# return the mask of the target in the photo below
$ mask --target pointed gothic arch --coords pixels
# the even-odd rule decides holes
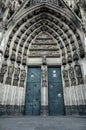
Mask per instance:
[[[76,61],[79,62],[79,60],[85,57],[84,48],[82,38],[80,34],[81,30],[81,24],[80,22],[73,13],[67,10],[68,11],[66,11],[64,3],[62,0],[58,0],[57,4],[48,1],[48,0],[40,2],[39,0],[34,2],[33,0],[30,1],[28,0],[22,6],[19,10],[19,11],[14,13],[10,19],[8,21],[7,30],[5,33],[6,38],[5,41],[4,58],[6,62],[5,64],[3,61],[2,65],[1,70],[5,70],[3,74],[1,74],[1,78],[2,77],[0,82],[9,85],[17,86],[23,88],[25,91],[26,81],[26,75],[27,71],[26,69],[28,65],[28,57],[30,57],[29,50],[30,52],[30,47],[39,35],[40,33],[45,32],[49,34],[52,37],[59,48],[56,57],[61,59],[61,63],[60,64],[62,68],[63,84],[64,88],[66,92],[64,95],[65,97],[65,106],[69,107],[67,108],[71,113],[70,106],[72,105],[72,101],[71,97],[68,101],[66,93],[69,95],[69,93],[67,89],[71,87],[72,86],[84,85],[83,74],[79,75],[82,77],[77,77],[77,74],[75,69],[76,65]],[[54,50],[52,55],[51,53],[51,57],[55,58]],[[74,101],[75,105],[76,103],[73,97],[72,97]],[[80,83],[78,80],[81,78],[81,79]],[[12,70],[9,69],[12,68]],[[40,51],[39,54],[40,56]]]

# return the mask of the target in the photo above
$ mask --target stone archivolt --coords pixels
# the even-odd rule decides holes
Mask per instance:
[[[57,7],[57,10],[53,9],[54,8],[52,7],[57,5],[58,6],[66,8],[65,7],[60,5],[64,5],[62,1],[62,0],[55,1],[51,1],[45,0],[47,1],[25,1],[24,7],[27,11],[27,13],[22,15],[20,19],[16,18],[18,17],[17,14],[13,16],[16,20],[15,24],[13,27],[11,32],[10,33],[8,40],[6,44],[7,44],[5,51],[4,56],[7,60],[10,60],[17,63],[18,64],[23,66],[24,64],[26,67],[27,63],[27,57],[33,56],[37,56],[42,55],[40,56],[46,55],[51,57],[52,56],[60,57],[62,60],[62,65],[66,65],[78,60],[81,58],[83,58],[85,55],[83,45],[81,38],[77,29],[77,26],[73,18],[71,21],[73,13],[69,17],[69,14],[65,15],[64,8],[62,12],[61,8],[59,8]],[[49,34],[52,38],[50,41],[49,38],[47,43],[45,43],[47,42],[42,40],[44,39],[39,40],[36,38],[41,32],[45,32]],[[36,4],[36,7],[29,12],[28,6],[32,8],[32,6],[35,6]],[[47,4],[44,5],[43,3],[47,3],[50,5],[54,5],[51,7],[47,6]],[[9,28],[11,23],[8,25],[8,30]],[[39,6],[41,2],[42,6]],[[42,44],[41,44],[42,42],[47,44]],[[21,1],[22,4],[24,1]],[[25,9],[21,10],[24,11],[24,10]],[[53,38],[54,40],[54,41],[52,40]],[[33,42],[34,40],[35,42],[35,43]],[[37,43],[38,45],[35,44]],[[52,43],[53,41],[53,45]],[[42,51],[43,49],[43,53]]]

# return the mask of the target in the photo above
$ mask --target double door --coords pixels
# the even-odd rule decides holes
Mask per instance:
[[[48,109],[49,115],[64,115],[64,107],[63,92],[62,81],[61,72],[61,68],[59,67],[48,67],[47,71],[48,85]],[[28,115],[40,115],[41,109],[41,76],[42,78],[41,73],[41,67],[29,67],[27,73],[27,82],[26,93],[26,97],[25,114]],[[47,97],[42,97],[45,98]]]

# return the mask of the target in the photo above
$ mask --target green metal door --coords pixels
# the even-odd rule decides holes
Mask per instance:
[[[40,104],[41,98],[40,94],[41,84],[41,68],[37,67],[33,68],[34,67],[29,67],[27,71],[27,81],[26,94],[26,98],[25,113],[27,115],[40,115]]]
[[[48,70],[48,95],[49,109],[49,115],[64,115],[64,106],[63,93],[62,80],[61,73],[61,69],[59,66],[58,68],[54,67],[49,67]]]

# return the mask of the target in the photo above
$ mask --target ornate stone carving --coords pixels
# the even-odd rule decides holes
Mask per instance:
[[[59,5],[63,7],[62,3],[60,2],[62,1],[56,0],[30,0],[27,4],[25,8],[39,4],[44,3],[53,4],[55,6],[59,6]]]
[[[25,0],[10,0],[9,5],[9,11],[11,17],[15,11],[16,12],[24,1]]]
[[[17,44],[15,43],[12,49],[13,49],[15,52],[17,48]]]
[[[66,45],[67,52],[71,52],[69,44],[67,47]]]
[[[22,47],[20,45],[18,51],[20,53],[22,53]]]
[[[79,49],[80,57],[83,58],[85,57],[85,51],[82,45],[81,47],[80,45]]]
[[[5,51],[5,55],[4,53],[5,58],[8,58],[9,56],[9,48],[8,45]]]
[[[24,87],[24,84],[26,76],[26,71],[25,70],[21,70],[20,81],[20,85],[18,86],[23,87]]]
[[[22,60],[22,64],[25,65],[26,65],[27,61],[27,56],[24,55]]]
[[[59,51],[31,51],[29,56],[41,56],[45,55],[49,57],[55,56],[60,57],[60,55]]]
[[[18,67],[19,68],[15,68],[14,79],[13,84],[14,86],[18,86],[19,75],[20,73],[20,68]]]
[[[65,54],[65,50],[66,49],[62,48],[62,56],[66,55]]]
[[[7,70],[7,63],[5,61],[2,65],[0,72],[0,81],[2,84],[4,76]]]
[[[42,87],[47,87],[47,67],[48,66],[44,65],[42,67]]]
[[[69,69],[69,75],[71,82],[71,86],[75,86],[76,85],[76,81],[74,71],[74,69],[70,64]]]
[[[18,53],[17,56],[17,62],[20,63],[21,61],[21,53]]]
[[[62,72],[63,72],[63,80],[64,78],[65,87],[69,87],[70,86],[69,82],[68,71],[65,67],[65,65]]]
[[[73,55],[73,60],[79,60],[79,57],[76,50],[74,50]]]
[[[72,49],[73,51],[77,49],[76,48],[75,43],[72,44]]]
[[[11,56],[10,60],[11,59],[13,61],[15,61],[15,53],[16,53],[13,49]]]
[[[75,68],[74,66],[75,70],[78,83],[78,85],[83,84],[84,84],[82,73],[81,67],[79,63],[77,62],[75,62]]]
[[[8,68],[8,72],[7,76],[6,83],[7,84],[11,85],[12,77],[14,70],[14,63],[12,63]]]
[[[69,52],[68,55],[67,59],[68,63],[71,63],[72,61],[72,56]]]
[[[2,21],[3,17],[3,13],[4,13],[6,8],[5,3],[7,1],[3,0],[0,0],[0,21]]]
[[[62,65],[66,65],[67,61],[66,62],[66,57],[64,55],[62,58]]]

